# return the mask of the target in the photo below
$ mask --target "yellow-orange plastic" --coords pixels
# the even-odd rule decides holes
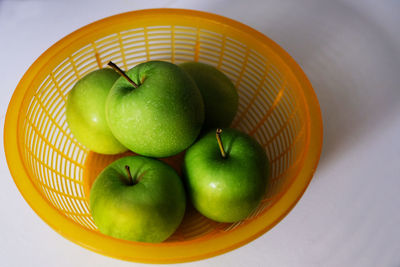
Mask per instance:
[[[227,18],[199,11],[175,9],[152,9],[125,13],[100,20],[84,27],[63,38],[40,56],[23,76],[14,93],[8,108],[4,130],[4,143],[7,161],[13,178],[21,193],[35,212],[56,231],[73,242],[104,255],[131,261],[154,263],[167,263],[191,261],[209,257],[226,252],[247,243],[269,230],[287,214],[300,198],[311,180],[319,159],[322,143],[322,123],[319,105],[310,83],[301,69],[285,51],[266,36],[247,26]],[[229,76],[239,90],[239,111],[233,123],[234,127],[251,134],[264,146],[272,164],[272,178],[263,201],[250,217],[235,224],[222,224],[211,221],[198,214],[193,208],[189,208],[181,226],[171,238],[161,244],[153,244],[125,241],[106,236],[97,231],[90,214],[87,199],[91,184],[97,173],[114,158],[91,153],[74,139],[67,126],[65,119],[65,103],[68,92],[76,81],[87,73],[105,65],[110,59],[126,70],[141,62],[158,59],[178,63],[195,60],[214,65]],[[182,156],[166,160],[178,166]]]

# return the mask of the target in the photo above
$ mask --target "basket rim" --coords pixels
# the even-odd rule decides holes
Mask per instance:
[[[150,263],[172,263],[198,260],[218,255],[239,247],[253,240],[268,231],[285,217],[300,199],[308,186],[316,169],[321,154],[323,133],[321,112],[317,97],[310,82],[301,68],[287,52],[272,40],[260,32],[244,24],[226,17],[202,11],[183,9],[160,8],[131,11],[107,17],[89,24],[69,34],[57,42],[40,55],[25,73],[14,91],[7,110],[4,127],[4,148],[8,167],[15,183],[25,200],[41,219],[57,232],[66,238],[82,246],[99,253],[116,258],[132,261]],[[21,125],[19,110],[26,92],[30,87],[32,81],[46,62],[72,42],[84,36],[86,32],[95,30],[115,20],[149,15],[166,16],[187,16],[220,22],[236,28],[241,31],[251,35],[263,42],[283,60],[293,74],[302,89],[309,119],[306,124],[309,132],[303,163],[297,176],[280,197],[269,209],[268,218],[262,215],[248,224],[243,226],[237,231],[232,231],[214,239],[179,242],[152,244],[133,242],[115,239],[87,229],[70,220],[54,208],[52,204],[42,197],[29,177],[23,162],[23,154],[18,144],[18,129]],[[133,256],[132,251],[138,252]]]

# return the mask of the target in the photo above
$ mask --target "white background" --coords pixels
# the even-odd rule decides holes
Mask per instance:
[[[189,1],[145,1],[111,0],[87,2],[79,1],[0,1],[0,119],[3,128],[6,110],[13,91],[23,74],[39,55],[59,39],[82,26],[101,18],[126,11],[156,7],[191,8],[220,14],[240,21],[262,32],[274,40],[290,53],[306,72],[314,87],[320,102],[324,124],[324,145],[320,163],[313,180],[303,197],[286,218],[270,231],[256,240],[236,250],[213,258],[183,265],[193,266],[400,266],[400,47],[400,1],[312,1],[262,1],[193,0]],[[7,168],[4,153],[1,148],[0,171],[0,265],[5,267],[14,266],[143,266],[106,257],[87,250],[61,237],[42,221],[30,208],[18,191]]]

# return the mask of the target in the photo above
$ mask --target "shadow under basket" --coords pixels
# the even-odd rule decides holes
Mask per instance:
[[[79,245],[108,256],[131,261],[153,263],[168,263],[198,260],[224,253],[247,243],[269,230],[283,218],[298,201],[307,187],[317,166],[322,146],[322,122],[318,102],[310,83],[301,69],[287,53],[269,38],[245,25],[221,16],[192,10],[172,9],[153,9],[125,13],[100,20],[75,31],[52,46],[38,58],[25,74],[15,90],[8,108],[4,130],[4,142],[7,161],[13,178],[21,193],[35,212],[58,233]],[[89,151],[75,140],[68,128],[65,116],[65,105],[68,92],[79,79],[91,71],[104,67],[111,60],[126,70],[140,63],[150,60],[163,60],[179,64],[188,61],[199,61],[215,66],[227,75],[237,87],[239,95],[239,110],[231,126],[254,136],[264,148],[271,162],[271,179],[264,198],[259,206],[247,219],[233,224],[219,223],[206,219],[189,206],[182,224],[173,236],[163,243],[153,244],[120,240],[101,234],[94,224],[88,208],[88,195],[91,184],[98,173],[110,162],[121,156],[104,156]],[[177,168],[182,159],[181,155],[166,160]]]

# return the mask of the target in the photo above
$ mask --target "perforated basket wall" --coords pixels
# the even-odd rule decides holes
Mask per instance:
[[[307,79],[295,62],[279,47],[268,38],[244,25],[219,16],[194,11],[161,9],[132,12],[108,18],[89,25],[64,38],[49,49],[30,68],[18,86],[9,107],[5,129],[6,154],[10,169],[19,189],[33,209],[49,224],[67,238],[96,251],[113,257],[144,262],[179,262],[207,257],[227,251],[243,244],[268,230],[282,218],[298,200],[306,188],[318,161],[322,138],[320,113],[317,100]],[[237,87],[239,94],[239,110],[232,126],[252,135],[263,145],[272,164],[271,179],[267,192],[260,206],[246,220],[232,224],[223,224],[214,222],[189,209],[181,226],[173,236],[162,244],[146,244],[119,240],[105,236],[98,232],[91,217],[88,206],[88,195],[91,184],[102,168],[119,156],[110,157],[92,153],[76,141],[68,129],[65,117],[65,105],[68,93],[76,81],[89,72],[104,67],[110,59],[126,70],[139,63],[151,60],[162,60],[178,63],[189,61],[199,61],[213,65],[225,73]],[[180,158],[176,157],[168,160],[178,165]]]

